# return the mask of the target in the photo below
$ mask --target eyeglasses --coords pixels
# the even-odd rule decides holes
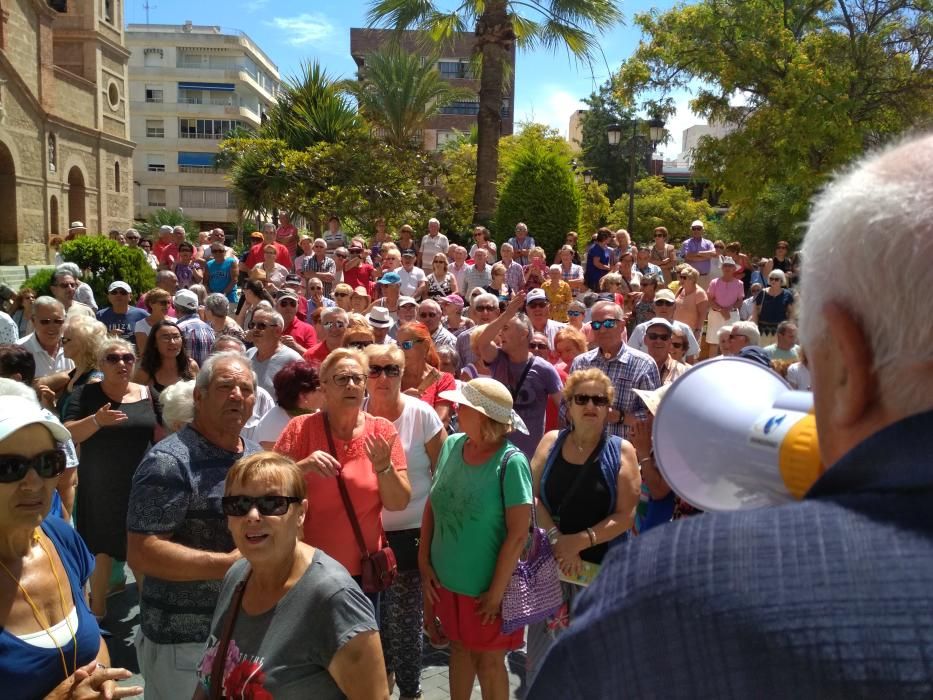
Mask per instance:
[[[714,248],[717,250],[723,250],[724,248],[724,246],[714,245]]]
[[[350,296],[350,294],[345,292],[336,292],[332,295],[336,298],[342,298]]]
[[[346,328],[346,323],[339,321],[329,321],[331,322],[326,322],[322,324],[324,328],[329,330],[338,329],[342,329]]]
[[[675,302],[668,301],[664,300],[655,300],[653,305],[657,306],[670,307],[675,305]]]
[[[109,293],[109,294],[125,296],[129,294],[130,293],[121,288],[117,288],[110,292]]]
[[[297,307],[298,303],[297,300],[292,299],[288,298],[278,300],[278,305],[282,307]]]
[[[361,374],[351,373],[336,375],[331,378],[334,384],[340,387],[345,387],[352,381],[354,384],[361,385],[365,384],[366,376]]]
[[[260,322],[250,321],[248,324],[248,330],[258,330],[263,331],[270,328],[278,327],[272,324],[268,324],[264,322]]]
[[[617,319],[606,319],[602,321],[591,321],[590,325],[592,329],[597,331],[602,328],[609,329],[613,329],[617,325],[618,321]]]
[[[654,238],[667,238],[667,236],[663,234],[655,234]]]
[[[416,340],[409,340],[401,341],[400,345],[403,350],[412,350],[415,345],[424,341],[421,338]]]
[[[347,258],[348,256],[347,254],[339,253],[335,253],[335,257],[343,259]]]
[[[371,341],[352,341],[348,343],[348,347],[358,350],[362,350],[369,346],[373,344]]]
[[[542,308],[548,305],[549,302],[545,301],[538,300],[526,304],[527,308]]]
[[[583,315],[583,312],[579,311],[571,310],[567,312],[569,317],[578,317]]]
[[[77,288],[78,285],[74,283],[58,283],[53,286],[56,286],[62,288]]]
[[[399,365],[393,364],[383,366],[370,364],[369,369],[369,378],[376,378],[383,374],[387,377],[398,377],[401,373],[401,369]]]
[[[64,319],[37,319],[38,323],[43,326],[51,324],[54,324],[58,326],[62,326],[65,323]]]
[[[675,341],[671,344],[673,349],[683,349],[687,347],[687,344],[684,342],[679,342]]]
[[[595,407],[603,407],[608,406],[609,400],[607,396],[595,395],[588,395],[580,394],[578,395],[574,395],[573,400],[574,403],[579,406],[585,406],[588,402],[592,402]]]
[[[116,365],[122,362],[128,365],[134,364],[136,360],[135,356],[131,353],[112,353],[106,355],[104,358],[106,362],[112,365]]]
[[[529,348],[533,350],[548,350],[549,348],[548,343],[530,343]]]
[[[703,227],[698,227],[694,226],[696,227],[691,227],[691,230],[697,231],[701,231],[704,230]]]
[[[292,503],[301,503],[302,499],[294,496],[285,496],[271,495],[256,497],[241,495],[239,496],[226,496],[221,499],[222,510],[225,516],[240,517],[246,516],[255,507],[261,516],[282,515],[286,513]]]
[[[66,467],[66,460],[65,453],[61,450],[50,450],[38,454],[32,457],[27,457],[19,455],[0,455],[0,483],[13,483],[23,479],[30,469],[34,469],[40,478],[47,479],[55,478],[61,475]]]
[[[772,277],[768,279],[771,282],[780,282],[782,281],[780,277]]]
[[[426,319],[431,318],[435,318],[439,316],[439,314],[435,312],[420,312],[419,314],[419,318]]]
[[[668,333],[659,333],[647,332],[646,336],[648,340],[657,341],[657,340],[666,341],[670,339],[671,335]]]
[[[489,312],[497,310],[499,308],[496,306],[492,306],[485,305],[481,306],[477,306],[473,308],[477,312]]]
[[[314,292],[322,292],[324,287],[320,286],[311,286],[310,288],[309,286],[309,291]]]

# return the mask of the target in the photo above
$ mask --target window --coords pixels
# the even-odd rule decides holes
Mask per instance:
[[[240,122],[236,120],[214,119],[184,119],[179,119],[179,137],[193,139],[211,139],[218,140],[223,138],[231,131],[240,126]]]
[[[120,182],[121,175],[121,171],[119,162],[114,162],[114,189],[118,194],[121,190],[121,180]]]
[[[471,64],[466,61],[438,61],[438,69],[444,79],[475,79],[475,77]]]
[[[148,103],[162,103],[164,99],[164,93],[161,87],[154,87],[147,86],[145,90],[145,101]]]
[[[439,109],[439,113],[446,115],[477,115],[479,111],[479,102],[478,97],[474,100],[467,100],[455,101]]]
[[[115,0],[104,0],[104,19],[109,23],[114,24],[114,6]]]
[[[192,188],[182,187],[180,190],[180,206],[192,208],[226,209],[235,207],[235,201],[233,196],[228,190],[221,188]]]
[[[165,159],[163,155],[159,154],[147,154],[147,172],[165,172]]]
[[[202,104],[202,93],[200,90],[184,89],[178,89],[178,103],[183,104]]]
[[[113,80],[109,84],[107,93],[109,104],[112,110],[116,110],[119,106],[120,100],[120,93],[117,85]]]
[[[147,196],[148,206],[155,207],[166,207],[166,189],[147,189]]]
[[[144,58],[144,67],[157,67],[162,65],[164,56],[164,52],[163,49],[153,48],[146,48],[143,50]]]
[[[149,138],[164,138],[165,134],[164,127],[164,120],[154,120],[146,119],[146,136]]]
[[[444,145],[450,141],[455,141],[464,135],[455,131],[443,131],[439,130],[436,134],[436,148],[439,149]]]

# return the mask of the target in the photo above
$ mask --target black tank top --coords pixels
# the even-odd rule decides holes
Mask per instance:
[[[604,520],[610,513],[610,493],[599,466],[598,458],[603,446],[601,442],[591,458],[583,465],[572,464],[566,461],[561,452],[557,454],[544,486],[546,497],[551,506],[551,513],[555,520],[559,520],[559,530],[566,535],[580,532]],[[582,550],[580,556],[584,561],[600,564],[608,548],[607,542]]]

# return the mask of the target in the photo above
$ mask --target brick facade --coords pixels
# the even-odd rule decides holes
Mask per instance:
[[[113,0],[113,17],[104,17],[104,0],[69,0],[66,13],[56,12],[43,0],[0,0],[0,264],[39,264],[49,262],[48,239],[54,235],[67,236],[70,221],[82,220],[91,234],[132,225],[132,152],[126,94],[128,53],[123,44],[123,0]]]

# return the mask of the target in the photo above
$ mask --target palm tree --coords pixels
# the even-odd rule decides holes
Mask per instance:
[[[419,56],[405,51],[397,44],[393,44],[367,58],[364,70],[360,71],[359,81],[346,81],[343,85],[345,90],[356,98],[360,111],[370,123],[382,132],[381,137],[390,144],[401,147],[410,147],[417,142],[427,121],[438,113],[441,107],[457,99],[467,99],[473,94],[470,90],[454,88],[441,78],[432,61],[422,61]]]
[[[475,35],[474,53],[481,61],[479,101],[477,172],[474,194],[474,221],[479,224],[488,224],[495,212],[499,138],[501,123],[500,111],[508,56],[513,44],[526,49],[541,45],[552,50],[562,45],[579,60],[590,62],[597,51],[596,34],[604,31],[622,19],[614,0],[463,0],[455,10],[442,11],[435,0],[373,0],[367,17],[371,26],[384,25],[400,31],[412,29],[421,31],[434,42],[442,43],[461,32],[473,31]]]

